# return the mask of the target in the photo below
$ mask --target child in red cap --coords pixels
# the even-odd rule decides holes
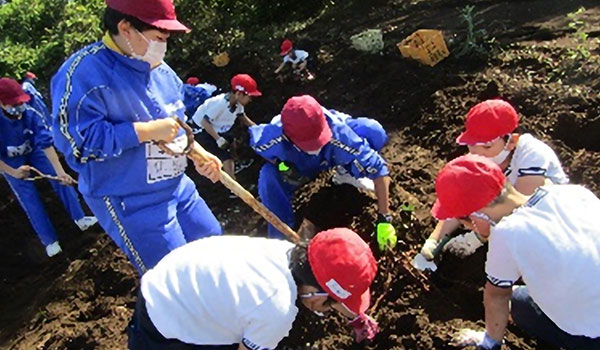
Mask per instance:
[[[192,116],[193,128],[196,135],[196,139],[205,149],[219,157],[223,164],[223,170],[233,178],[235,178],[235,162],[229,150],[229,146],[234,140],[231,134],[231,130],[238,117],[247,128],[256,124],[246,115],[245,108],[254,98],[263,95],[258,89],[256,81],[249,74],[238,74],[233,77],[231,81],[231,91],[210,98],[200,105]]]
[[[436,180],[437,199],[431,213],[439,220],[455,219],[489,242],[485,271],[487,276],[484,294],[485,318],[485,331],[461,330],[454,345],[465,346],[474,345],[483,350],[500,350],[510,314],[515,324],[526,332],[540,338],[554,347],[572,350],[594,350],[600,348],[600,285],[597,277],[600,270],[600,230],[596,217],[600,211],[600,200],[588,190],[578,185],[545,185],[538,188],[530,195],[525,195],[516,189],[496,163],[486,157],[470,154],[449,162],[440,172]],[[520,280],[526,285],[515,285]]]
[[[515,132],[519,124],[519,116],[515,109],[507,102],[500,99],[492,99],[479,103],[468,112],[465,123],[466,130],[456,139],[458,144],[467,146],[470,153],[487,157],[498,165],[506,174],[508,181],[512,183],[516,190],[526,195],[533,193],[536,189],[547,181],[559,184],[568,183],[569,179],[565,173],[555,152],[546,144],[527,133],[521,134]],[[421,253],[426,259],[430,260],[434,258],[434,253],[443,237],[455,231],[461,225],[455,220],[444,220],[438,222],[434,230],[424,243]],[[466,256],[471,254],[483,244],[473,232],[469,232],[451,239],[444,248],[460,256]]]
[[[376,238],[381,250],[393,249],[397,242],[396,232],[392,223],[393,219],[389,201],[389,170],[385,160],[379,153],[387,141],[387,133],[377,121],[369,118],[354,118],[344,113],[323,107],[310,95],[290,97],[279,114],[270,123],[257,125],[250,128],[250,146],[261,156],[268,161],[259,172],[258,189],[262,203],[290,227],[296,224],[294,209],[292,205],[296,190],[306,183],[315,179],[319,173],[334,168],[338,174],[343,173],[339,179],[360,189],[366,183],[370,183],[377,198],[378,214],[375,224]],[[268,224],[268,233],[270,237],[285,238],[274,226]],[[304,225],[308,224],[305,218]]]
[[[30,181],[25,181],[29,178],[31,166],[45,174],[56,176],[60,181],[51,180],[50,184],[59,197],[67,211],[80,230],[85,231],[98,221],[94,216],[85,216],[76,191],[72,186],[75,181],[64,169],[52,144],[52,137],[50,129],[43,117],[43,112],[31,105],[31,96],[25,92],[16,80],[8,78],[0,78],[0,170],[8,183],[26,214],[32,226],[45,248],[48,257],[54,256],[62,251],[55,229],[50,220],[44,207],[43,202],[34,183]]]
[[[134,315],[128,329],[130,350],[186,349],[207,350],[211,349],[252,350],[275,349],[280,341],[288,335],[298,311],[296,304],[298,299],[308,309],[321,316],[333,310],[347,317],[355,332],[356,340],[373,339],[378,330],[376,322],[365,314],[370,304],[370,288],[377,271],[377,264],[369,247],[355,232],[344,228],[337,228],[318,233],[310,242],[296,245],[287,241],[233,235],[201,239],[174,250],[143,276]]]
[[[308,71],[307,66],[309,55],[305,50],[294,49],[294,46],[291,40],[285,39],[282,43],[280,48],[281,50],[280,54],[283,58],[283,61],[280,65],[273,73],[278,74],[285,68],[286,64],[290,64],[293,72],[296,76],[302,78],[304,77],[308,80],[313,80],[314,76]],[[280,80],[284,80],[282,76],[280,76]]]

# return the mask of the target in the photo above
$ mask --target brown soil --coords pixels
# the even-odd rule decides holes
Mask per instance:
[[[298,317],[293,331],[280,347],[286,349],[456,349],[448,344],[451,334],[462,327],[482,325],[483,310],[482,299],[484,249],[463,261],[446,254],[438,271],[423,282],[403,267],[407,256],[412,256],[435,222],[427,215],[434,198],[433,179],[444,162],[466,151],[452,141],[461,130],[467,109],[483,98],[501,96],[512,102],[521,114],[523,128],[553,146],[574,183],[582,183],[600,195],[600,143],[600,67],[586,63],[578,70],[571,69],[566,50],[578,47],[565,15],[584,5],[588,9],[583,15],[590,36],[598,38],[600,14],[596,1],[545,0],[525,1],[471,0],[490,38],[497,38],[490,58],[450,57],[432,69],[401,58],[394,44],[419,28],[443,28],[452,52],[465,38],[464,26],[459,19],[459,9],[466,1],[424,0],[407,1],[379,0],[344,6],[296,35],[298,46],[313,52],[316,81],[281,85],[270,73],[276,66],[278,41],[249,43],[245,51],[231,52],[232,63],[224,69],[192,67],[207,80],[224,86],[231,73],[245,71],[257,77],[264,95],[249,107],[249,114],[259,123],[276,114],[286,99],[296,93],[311,93],[325,105],[357,116],[366,115],[380,120],[389,132],[390,142],[383,152],[391,166],[393,181],[390,195],[402,242],[396,252],[379,257],[379,272],[373,288],[374,314],[383,330],[371,344],[353,344],[349,328],[339,318],[318,319],[303,310]],[[59,229],[64,252],[51,260],[47,259],[22,210],[3,181],[0,187],[0,223],[4,228],[0,240],[0,349],[125,349],[127,340],[124,330],[133,310],[138,275],[99,228],[81,234],[70,222],[46,184],[40,184],[52,218]],[[297,198],[298,211],[313,219],[319,227],[349,226],[369,238],[375,214],[375,200],[348,186],[332,186],[326,173],[318,181],[304,188]],[[229,232],[253,235],[265,234],[266,224],[239,200],[227,198],[227,191],[194,175],[200,191]],[[381,56],[362,53],[350,49],[347,38],[361,30],[375,27],[385,29],[385,48]],[[508,349],[549,349],[510,326],[506,340]],[[239,181],[255,193],[257,172],[262,162],[257,157],[254,165],[242,173]],[[417,206],[414,212],[400,210],[405,202]],[[596,57],[600,50],[591,42],[586,48]],[[243,157],[256,157],[246,147],[239,152]]]

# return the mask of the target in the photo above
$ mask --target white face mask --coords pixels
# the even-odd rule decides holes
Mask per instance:
[[[495,163],[499,165],[505,161],[508,156],[509,156],[511,151],[510,151],[506,149],[509,143],[512,138],[512,135],[506,142],[504,147],[497,155],[492,157],[487,157]]]
[[[508,156],[509,156],[510,152],[509,150],[503,149],[503,150],[499,152],[496,156],[488,158],[491,160],[495,163],[499,165],[505,161]]]
[[[132,46],[126,38],[130,51],[132,52],[132,57],[144,61],[148,63],[152,66],[156,65],[162,62],[164,58],[167,51],[167,43],[148,39],[140,32],[136,29],[136,31],[143,39],[148,45],[147,49],[144,55],[139,55],[135,53]]]
[[[12,116],[20,116],[26,109],[27,108],[25,104],[22,104],[18,106],[4,106],[3,108],[6,112],[7,113]]]

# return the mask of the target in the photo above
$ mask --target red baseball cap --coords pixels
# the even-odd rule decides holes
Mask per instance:
[[[27,71],[24,76],[25,78],[30,79],[37,79],[37,77],[33,72]]]
[[[464,145],[470,145],[489,142],[513,132],[519,126],[519,117],[516,111],[508,102],[498,99],[492,99],[480,103],[471,108],[467,115],[465,123],[466,129],[456,140],[457,143]]]
[[[304,151],[314,151],[319,149],[329,142],[332,137],[332,132],[328,124],[320,104],[310,95],[294,96],[288,100],[281,111],[281,120],[285,135],[297,146]]]
[[[472,154],[467,154],[451,161],[444,166],[437,176],[435,186],[437,195],[437,199],[431,211],[432,215],[440,220],[467,216],[487,206],[500,194],[506,180],[505,176],[499,166],[486,157]]]
[[[334,228],[317,234],[308,245],[308,260],[314,275],[321,288],[337,301],[345,305],[348,309],[356,314],[362,314],[367,310],[370,304],[370,287],[375,277],[377,270],[377,263],[368,245],[354,232],[346,228]]]
[[[292,50],[293,46],[293,44],[291,40],[287,39],[285,39],[282,43],[280,47],[281,51],[280,55],[283,56],[287,54]]]
[[[106,5],[111,8],[124,14],[132,16],[140,20],[145,23],[164,30],[190,32],[191,30],[180,22],[177,19],[174,6],[172,0],[106,0]]]
[[[16,80],[9,78],[0,78],[0,102],[4,105],[11,106],[15,106],[29,101],[30,97],[22,88],[20,84]]]
[[[257,97],[263,94],[258,90],[256,81],[248,74],[238,74],[233,77],[231,81],[231,86],[234,91],[240,91],[244,92],[249,95]]]
[[[199,78],[195,77],[189,77],[186,82],[186,83],[191,85],[195,85],[199,84],[200,81]]]

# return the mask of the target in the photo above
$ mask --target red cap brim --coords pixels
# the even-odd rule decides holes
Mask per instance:
[[[292,49],[288,49],[290,50],[281,51],[280,55],[283,56],[289,53]]]
[[[455,217],[449,213],[448,212],[442,205],[438,198],[436,200],[431,210],[431,214],[437,219],[440,220],[444,220],[449,219]]]
[[[27,93],[23,92],[23,93],[19,95],[4,101],[3,102],[4,105],[13,106],[30,101],[31,98]]]
[[[192,31],[176,19],[146,19],[140,18],[140,20],[155,27],[165,30],[175,32],[183,32],[188,33]]]
[[[366,288],[368,289],[361,295],[357,295],[356,297],[352,296],[348,298],[342,302],[348,309],[358,315],[365,313],[368,308],[369,308],[370,304],[371,297],[370,288]]]
[[[257,90],[253,92],[249,92],[247,93],[249,96],[256,97],[262,96],[262,93],[258,90]]]
[[[493,137],[487,137],[490,139],[485,139],[480,135],[474,135],[466,131],[462,133],[457,137],[456,142],[461,145],[472,145],[490,142],[495,140],[495,138]]]

